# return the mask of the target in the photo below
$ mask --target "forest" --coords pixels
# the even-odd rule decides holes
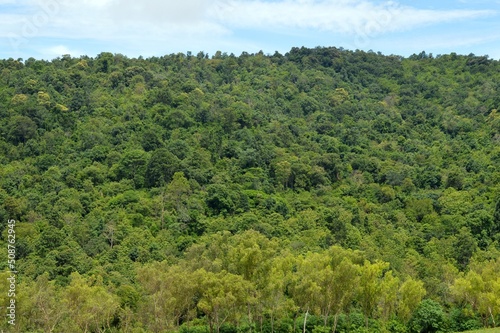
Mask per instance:
[[[500,324],[500,62],[485,56],[450,54],[433,56],[424,52],[407,57],[331,47],[296,48],[284,54],[179,53],[145,59],[104,52],[94,57],[65,55],[51,61],[32,59],[0,59],[0,288],[1,330],[10,333],[248,333],[418,333],[457,332]],[[8,306],[15,300],[15,324],[9,321]],[[15,284],[10,279],[15,268]]]

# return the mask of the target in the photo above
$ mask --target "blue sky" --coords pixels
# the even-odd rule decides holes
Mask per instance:
[[[485,55],[500,60],[500,0],[421,0],[417,1],[399,0],[388,1],[372,0],[89,0],[0,0],[0,58],[24,58],[51,59],[67,54],[77,57],[81,55],[95,56],[104,51],[123,54],[129,57],[143,56],[147,57],[189,51],[196,53],[203,51],[212,55],[218,50],[238,55],[244,52],[285,53],[295,46],[335,46],[353,50],[358,49],[406,56],[423,51],[436,55],[450,53]]]

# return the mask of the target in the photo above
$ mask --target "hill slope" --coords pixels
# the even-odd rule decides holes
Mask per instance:
[[[205,326],[211,331],[299,331],[305,324],[310,332],[359,328],[420,331],[432,322],[441,330],[463,330],[500,321],[499,253],[500,211],[498,189],[500,178],[500,63],[487,57],[447,55],[434,58],[424,53],[407,58],[332,48],[295,48],[285,55],[242,54],[238,57],[220,53],[213,56],[179,54],[147,59],[134,59],[108,53],[82,58],[61,57],[50,62],[34,60],[0,60],[0,216],[2,221],[15,220],[17,284],[17,331],[26,332],[54,328],[54,332],[161,332],[166,331],[201,332]],[[2,251],[7,259],[8,223],[3,223]],[[2,291],[1,307],[10,301]]]

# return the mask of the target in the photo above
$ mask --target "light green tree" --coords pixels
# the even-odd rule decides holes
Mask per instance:
[[[361,268],[358,293],[358,300],[365,318],[365,325],[367,329],[369,320],[373,315],[379,301],[382,295],[382,283],[384,275],[384,271],[388,269],[390,263],[380,262],[371,263],[367,260]]]
[[[397,314],[400,319],[404,322],[408,322],[410,319],[412,314],[425,295],[426,291],[424,287],[423,282],[409,277],[402,284],[399,288],[399,299],[397,309]]]
[[[111,321],[118,310],[119,306],[119,301],[117,296],[109,292],[102,284],[99,277],[92,286],[83,276],[76,272],[71,274],[71,281],[69,286],[64,289],[62,301],[68,312],[67,320],[65,324],[66,329],[76,332],[104,332],[110,329]]]
[[[26,284],[21,285],[20,292],[20,303],[19,307],[23,314],[24,320],[29,321],[31,327],[41,328],[45,333],[53,332],[60,323],[67,312],[61,300],[61,292],[56,286],[54,281],[50,281],[48,273],[44,273],[37,278],[36,281]]]
[[[241,276],[232,274],[225,271],[218,273],[207,272],[203,268],[194,273],[199,290],[199,300],[197,304],[198,309],[205,314],[209,327],[211,333],[215,332],[219,333],[222,325],[230,320],[237,321],[245,312],[247,305],[253,303],[252,296],[254,287],[252,283],[243,279]]]
[[[496,327],[496,318],[500,313],[500,278],[498,277],[500,273],[500,261],[492,261],[484,262],[479,265],[475,263],[474,267],[466,274],[456,279],[451,287],[451,291],[457,303],[466,303],[470,305],[472,309],[481,315],[484,325],[488,326],[488,318],[491,319],[491,323]]]
[[[274,332],[275,321],[285,316],[298,311],[298,307],[295,304],[292,298],[287,297],[285,294],[292,281],[292,273],[296,260],[295,256],[287,252],[273,259],[271,269],[268,276],[268,282],[261,292],[260,301],[264,308],[264,312],[269,316],[271,323],[271,332]]]
[[[351,262],[350,258],[344,258],[339,265],[333,268],[333,273],[332,280],[326,293],[329,294],[332,306],[331,309],[334,315],[334,320],[332,332],[335,333],[337,327],[339,315],[347,309],[355,295],[356,287],[359,282],[359,278],[360,266]],[[326,325],[326,318],[325,319],[325,327]]]
[[[183,315],[190,312],[195,306],[194,299],[196,291],[196,286],[193,279],[190,276],[190,272],[182,268],[178,265],[168,266],[166,262],[160,262],[146,265],[137,269],[137,278],[146,293],[144,300],[140,308],[141,315],[149,328],[155,332],[161,332],[167,330],[174,330],[178,326]]]

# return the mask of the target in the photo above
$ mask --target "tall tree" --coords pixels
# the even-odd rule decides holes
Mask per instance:
[[[195,272],[196,279],[199,289],[200,298],[197,304],[198,309],[205,314],[211,333],[215,332],[219,333],[222,325],[230,320],[237,321],[245,312],[246,305],[252,302],[252,296],[253,285],[238,275],[231,274],[224,271],[217,273],[208,272],[202,269]]]

